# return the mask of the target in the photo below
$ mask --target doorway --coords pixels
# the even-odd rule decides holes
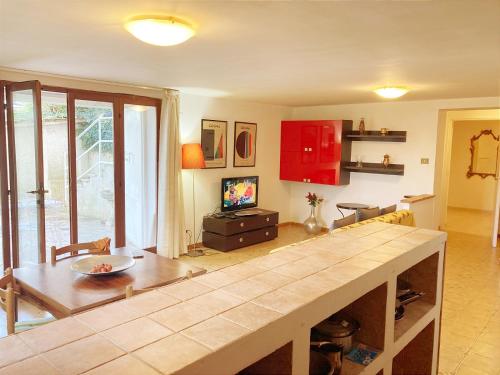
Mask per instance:
[[[0,176],[0,240],[2,245],[1,268],[26,266],[46,261],[51,246],[59,247],[72,243],[93,241],[104,236],[111,238],[113,247],[130,246],[153,249],[156,245],[156,219],[157,131],[160,115],[160,99],[44,86],[37,81],[24,82],[0,82],[0,98],[6,109],[0,116],[0,147]],[[136,217],[138,208],[125,205],[125,193],[137,199],[142,199],[148,203],[143,210],[141,219],[147,222],[148,239],[138,238],[136,224],[130,221],[127,230],[126,215]],[[145,154],[144,160],[131,166],[127,164],[126,152],[129,160]],[[124,147],[125,138],[135,139],[133,152]],[[145,109],[147,116],[131,116],[138,108]],[[136,138],[143,130],[149,137]],[[147,188],[137,189],[137,185],[145,182]],[[136,177],[126,179],[129,174]]]
[[[438,130],[438,142],[437,147],[435,189],[438,193],[438,208],[440,228],[446,230],[460,232],[482,236],[490,237],[495,247],[498,230],[498,216],[495,208],[500,202],[500,189],[498,177],[499,167],[498,140],[500,136],[500,109],[465,109],[463,110],[440,110],[440,122]]]

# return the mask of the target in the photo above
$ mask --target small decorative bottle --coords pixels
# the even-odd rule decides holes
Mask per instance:
[[[365,125],[364,118],[361,118],[359,125],[359,131],[360,135],[363,135],[365,132]]]
[[[384,157],[382,164],[383,164],[385,168],[389,168],[388,167],[390,163],[390,156],[387,154],[385,154]]]

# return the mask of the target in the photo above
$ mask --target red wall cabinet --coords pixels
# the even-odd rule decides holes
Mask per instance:
[[[280,169],[280,179],[284,180],[331,185],[348,185],[350,173],[341,169],[342,162],[349,162],[351,157],[351,142],[342,141],[342,134],[352,130],[352,120],[296,120],[292,121],[281,121],[281,146]]]

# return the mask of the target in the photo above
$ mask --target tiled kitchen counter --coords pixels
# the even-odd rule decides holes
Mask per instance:
[[[381,285],[387,285],[387,298],[382,301],[386,306],[384,350],[368,368],[353,369],[352,373],[374,373],[392,367],[393,359],[427,326],[433,321],[432,372],[436,372],[437,345],[441,304],[442,271],[446,233],[377,222],[331,235],[327,235],[283,248],[271,254],[146,293],[0,340],[0,374],[169,374],[234,374],[288,343],[293,341],[292,374],[308,373],[308,361],[310,328]],[[396,276],[433,255],[437,256],[435,303],[422,305],[422,313],[403,329],[394,324]],[[350,374],[348,367],[343,373]]]

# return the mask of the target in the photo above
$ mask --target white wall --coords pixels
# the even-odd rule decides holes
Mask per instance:
[[[483,179],[479,176],[466,177],[466,173],[471,162],[470,141],[473,136],[479,135],[482,130],[491,129],[496,136],[500,134],[500,121],[455,121],[453,127],[453,133],[451,159],[448,202],[448,206],[492,211],[495,203],[496,184],[497,182],[494,177],[490,176]]]
[[[302,221],[307,217],[308,209],[304,197],[308,191],[319,193],[326,199],[320,213],[326,224],[341,216],[335,205],[339,202],[357,202],[381,206],[398,203],[405,194],[414,194],[433,193],[438,122],[439,109],[499,107],[499,98],[473,98],[468,99],[433,100],[427,101],[374,103],[304,107],[296,107],[293,111],[293,119],[352,119],[356,129],[360,118],[364,116],[367,130],[376,130],[386,126],[390,130],[407,130],[407,143],[353,142],[352,153],[352,160],[356,160],[357,155],[362,155],[365,162],[381,162],[385,153],[390,154],[392,163],[405,164],[405,176],[400,176],[351,173],[351,183],[346,186],[328,186],[288,182],[291,189],[291,201],[290,214],[293,221]],[[425,165],[420,164],[420,158],[430,158],[430,164]]]
[[[203,118],[215,120],[228,121],[227,144],[227,168],[195,170],[196,228],[198,233],[202,221],[202,217],[220,207],[221,178],[226,177],[254,175],[259,175],[259,207],[279,211],[280,215],[280,222],[285,222],[290,220],[289,210],[290,206],[289,184],[279,180],[280,142],[280,130],[281,120],[291,117],[291,108],[287,107],[259,104],[220,98],[214,98],[184,94],[181,94],[180,103],[181,143],[199,143],[201,134],[201,122]],[[256,166],[233,168],[234,126],[235,121],[253,122],[257,123],[257,141]],[[193,226],[192,185],[192,170],[184,170],[183,176],[186,224],[186,228],[191,230]]]

